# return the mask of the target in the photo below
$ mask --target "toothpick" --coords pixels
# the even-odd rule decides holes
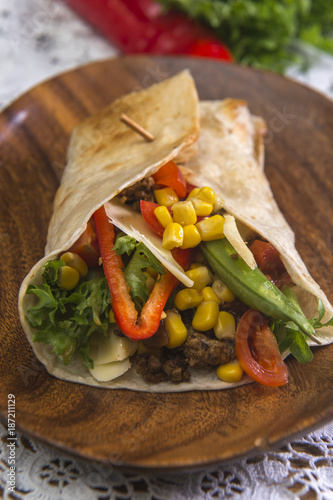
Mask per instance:
[[[141,135],[148,141],[153,141],[155,138],[152,134],[138,124],[130,118],[129,118],[126,114],[122,113],[120,119],[129,126],[135,131]]]

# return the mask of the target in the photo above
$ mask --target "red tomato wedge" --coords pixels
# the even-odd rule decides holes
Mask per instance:
[[[170,161],[164,165],[152,176],[155,182],[164,186],[171,187],[177,194],[179,198],[185,198],[187,194],[186,182],[182,173],[174,161]]]
[[[159,205],[153,202],[150,202],[142,200],[140,202],[140,207],[141,213],[145,221],[149,226],[155,233],[156,234],[162,238],[163,236],[164,229],[163,227],[156,217],[154,213],[154,210],[161,205]]]
[[[88,267],[98,267],[99,263],[100,254],[97,236],[90,222],[88,222],[86,229],[84,232],[69,250],[69,251],[77,254],[87,263]]]
[[[285,385],[288,381],[288,372],[286,364],[283,362],[275,336],[269,327],[266,318],[259,312],[250,308],[242,317],[237,327],[235,341],[235,346],[236,354],[240,364],[245,372],[256,381],[262,384],[270,386],[278,386]]]
[[[292,281],[282,261],[278,252],[271,243],[262,241],[257,239],[251,244],[250,249],[254,256],[259,268],[270,280],[274,282],[276,286],[281,287],[286,285],[290,285]]]

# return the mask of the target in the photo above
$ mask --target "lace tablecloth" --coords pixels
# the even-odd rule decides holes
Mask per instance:
[[[171,500],[228,498],[233,499],[263,499],[284,500],[300,498],[306,500],[317,499],[326,500],[333,499],[333,423],[305,437],[291,441],[282,448],[195,472],[159,475],[122,473],[109,467],[74,459],[14,431],[0,423],[1,444],[0,449],[0,489],[4,499],[49,500],[85,499],[94,500]],[[0,56],[1,60],[0,85],[0,107],[4,106],[35,84],[58,73],[78,66],[84,63],[116,55],[117,51],[66,7],[63,2],[52,0],[32,0],[25,2],[18,0],[0,0]],[[333,97],[333,60],[329,57],[312,51],[313,64],[305,74],[295,67],[289,71],[289,75]],[[15,494],[10,489],[13,481],[15,488]],[[14,458],[15,472],[10,468]]]

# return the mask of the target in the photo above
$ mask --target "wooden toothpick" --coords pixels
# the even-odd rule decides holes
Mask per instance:
[[[135,131],[141,135],[148,141],[152,142],[155,138],[152,134],[138,124],[126,115],[127,114],[122,113],[120,119],[129,126]]]

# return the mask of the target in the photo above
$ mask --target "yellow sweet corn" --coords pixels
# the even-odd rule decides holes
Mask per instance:
[[[183,243],[181,247],[182,248],[184,249],[189,248],[193,248],[199,245],[201,241],[201,237],[199,232],[195,225],[191,224],[192,225],[187,225],[183,227]]]
[[[151,274],[145,273],[147,277],[146,280],[146,285],[148,289],[149,293],[151,293],[153,289],[155,284],[155,279],[150,275]]]
[[[116,323],[116,322],[113,310],[111,308],[109,312],[108,319],[109,323]]]
[[[75,269],[79,272],[80,277],[82,278],[86,276],[88,272],[88,267],[86,263],[78,254],[71,252],[65,252],[61,257],[61,259],[66,265]]]
[[[233,361],[219,366],[216,371],[218,377],[222,380],[226,382],[232,383],[239,382],[242,378],[243,374],[243,370],[238,361]]]
[[[75,288],[75,287],[78,283],[80,278],[80,274],[79,273],[75,268],[65,265],[65,266],[61,267],[58,272],[58,286],[66,290],[71,290]]]
[[[200,190],[201,189],[197,187],[193,189],[192,190],[189,194],[188,196],[188,200],[190,197],[190,199],[194,197],[196,197],[196,196]]]
[[[212,288],[213,287],[207,286],[202,290],[203,300],[206,301],[214,301],[219,305],[221,302]]]
[[[159,273],[158,273],[153,267],[149,266],[145,268],[145,272],[150,276],[156,280],[158,276]]]
[[[162,205],[154,209],[154,214],[161,225],[162,225],[165,229],[168,224],[173,222],[173,219],[167,207],[163,205]]]
[[[183,243],[183,228],[180,224],[176,223],[172,223],[168,224],[163,233],[162,245],[164,249],[170,250],[176,247],[180,247]]]
[[[178,197],[176,193],[172,188],[168,187],[165,188],[156,190],[155,189],[154,194],[156,202],[160,205],[168,206],[172,206],[174,203],[178,202]]]
[[[185,201],[179,202],[172,204],[173,220],[177,222],[183,226],[190,225],[194,225],[197,221],[197,216],[193,205],[190,199]]]
[[[235,320],[234,316],[230,313],[226,311],[220,311],[218,315],[217,321],[214,327],[214,332],[216,336],[219,340],[224,339],[229,339],[231,340],[235,338],[235,333],[236,329]]]
[[[212,216],[197,223],[196,226],[200,234],[202,241],[209,241],[223,238],[224,236],[223,230],[224,220],[222,216],[217,214]]]
[[[194,262],[190,265],[189,269],[191,270],[196,269],[204,264],[199,262],[198,262]]]
[[[186,288],[179,291],[176,295],[174,299],[174,304],[178,309],[182,311],[188,309],[197,307],[203,300],[202,292],[194,289],[190,289]]]
[[[200,291],[206,287],[211,281],[212,277],[210,272],[208,268],[205,266],[201,265],[201,266],[186,271],[186,275],[192,280],[193,280],[194,284],[192,287],[193,288]]]
[[[169,337],[169,341],[167,347],[171,349],[178,347],[184,343],[187,337],[187,330],[179,314],[173,311],[167,311],[165,321],[164,319],[167,332]]]
[[[214,204],[215,200],[215,192],[210,187],[206,186],[200,188],[196,195],[197,198],[203,201],[207,202],[211,204]]]
[[[216,302],[212,301],[208,301],[206,302],[202,302],[197,308],[194,316],[192,321],[192,325],[195,330],[200,331],[205,331],[209,330],[214,327],[218,319],[219,307]]]
[[[213,209],[213,204],[206,201],[200,199],[196,197],[192,197],[191,200],[192,203],[197,216],[208,216],[212,213]]]
[[[212,285],[212,289],[213,289],[215,293],[222,303],[227,302],[229,303],[234,301],[235,300],[235,296],[233,292],[219,279],[215,279]]]

